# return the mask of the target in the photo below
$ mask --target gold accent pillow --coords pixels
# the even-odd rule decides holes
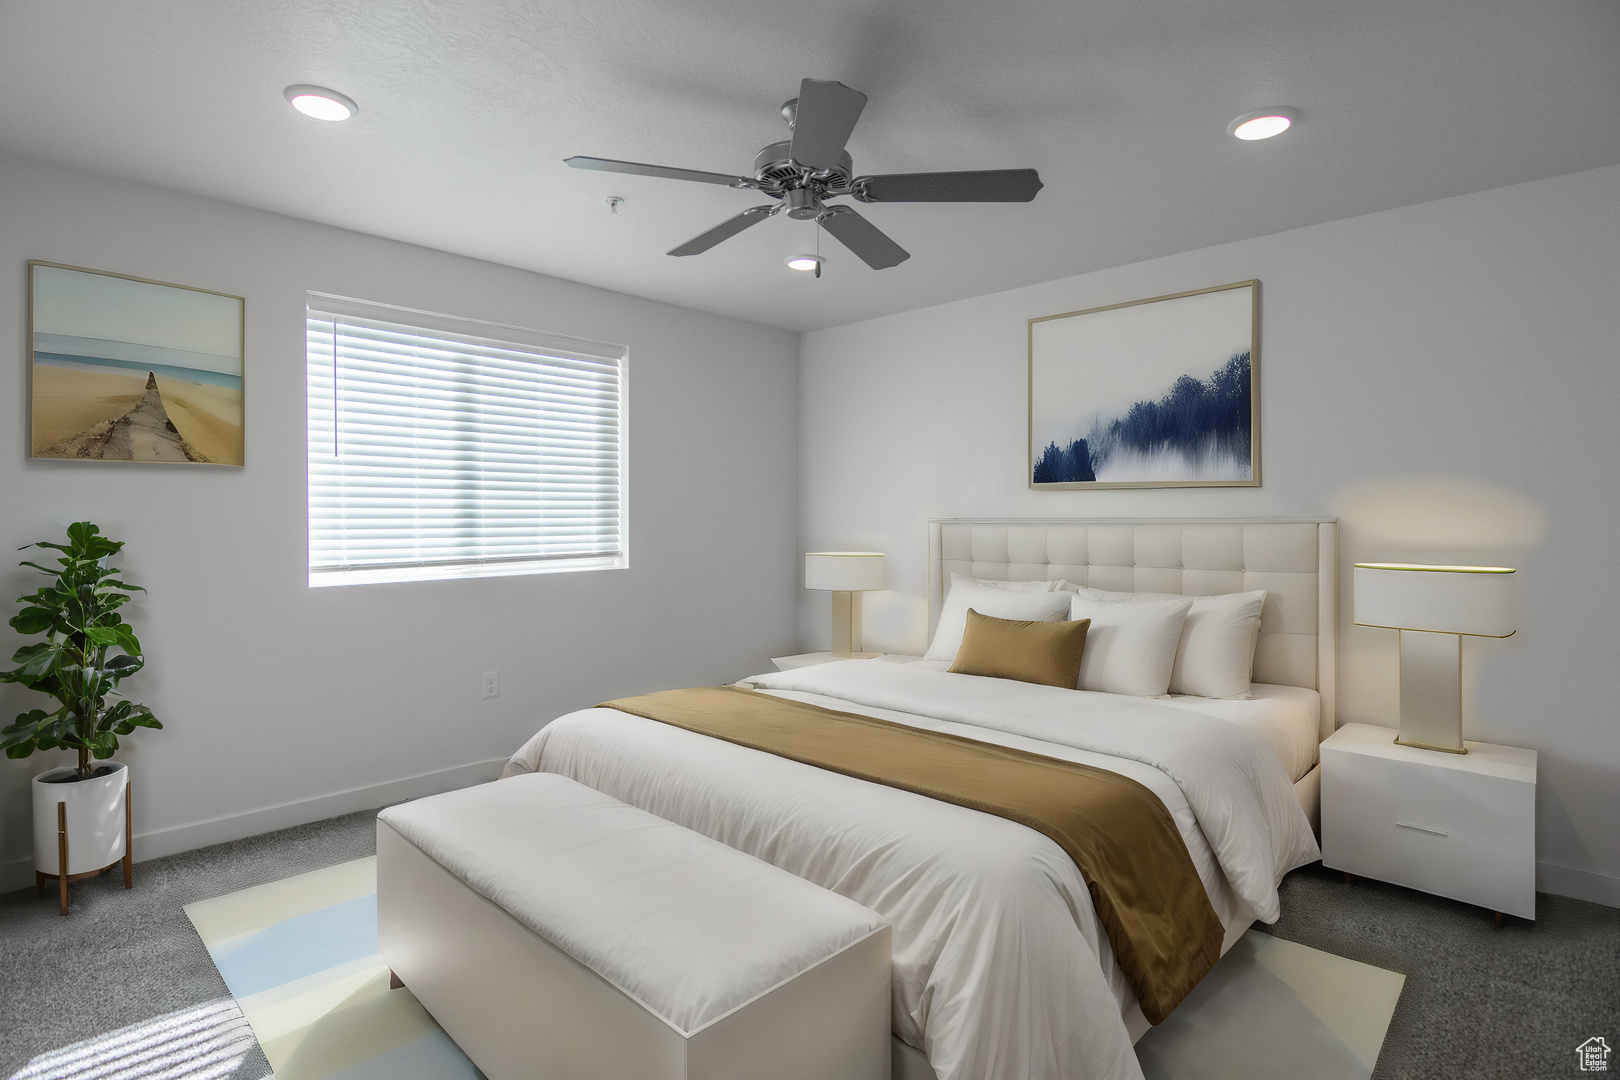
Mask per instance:
[[[1007,679],[1075,689],[1090,619],[1060,622],[1007,620],[983,615],[969,607],[961,646],[950,672]]]

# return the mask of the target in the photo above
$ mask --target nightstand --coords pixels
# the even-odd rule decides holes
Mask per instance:
[[[824,651],[771,658],[778,671],[784,671],[833,662],[834,658],[829,651]],[[865,654],[862,658],[891,663],[910,663],[921,659],[921,657],[902,654],[880,654]]]
[[[1321,835],[1324,866],[1493,909],[1533,920],[1535,916],[1535,802],[1537,755],[1533,750],[1469,741],[1467,755],[1442,753],[1395,744],[1395,729],[1355,723],[1343,726],[1321,745]]]

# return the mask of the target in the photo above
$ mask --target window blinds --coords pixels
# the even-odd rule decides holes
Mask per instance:
[[[625,566],[624,475],[624,348],[317,294],[309,294],[306,326],[310,586],[514,574]]]

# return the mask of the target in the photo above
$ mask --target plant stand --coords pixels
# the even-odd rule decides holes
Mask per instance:
[[[97,876],[122,864],[125,889],[133,888],[132,819],[131,785],[126,781],[123,792],[124,810],[124,855],[103,868],[72,874],[66,873],[52,874],[36,870],[36,887],[43,892],[50,880],[56,880],[59,886],[60,914],[65,917],[68,913],[68,884]],[[58,867],[64,869],[69,866],[69,838],[67,824],[67,803],[59,800],[57,808]]]

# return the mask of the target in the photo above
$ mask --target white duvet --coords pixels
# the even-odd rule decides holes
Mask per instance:
[[[782,867],[880,912],[894,925],[894,1031],[926,1053],[940,1080],[1067,1080],[1142,1076],[1122,1014],[1135,1006],[1077,867],[1050,838],[1008,820],[818,769],[614,710],[590,709],[566,715],[547,725],[511,759],[505,774],[542,770],[561,774]],[[768,692],[1111,769],[1149,786],[1172,813],[1230,943],[1255,919],[1277,918],[1277,884],[1285,872],[1320,856],[1282,764],[1257,736],[1225,721],[1142,700],[856,660],[760,676],[747,682]]]

